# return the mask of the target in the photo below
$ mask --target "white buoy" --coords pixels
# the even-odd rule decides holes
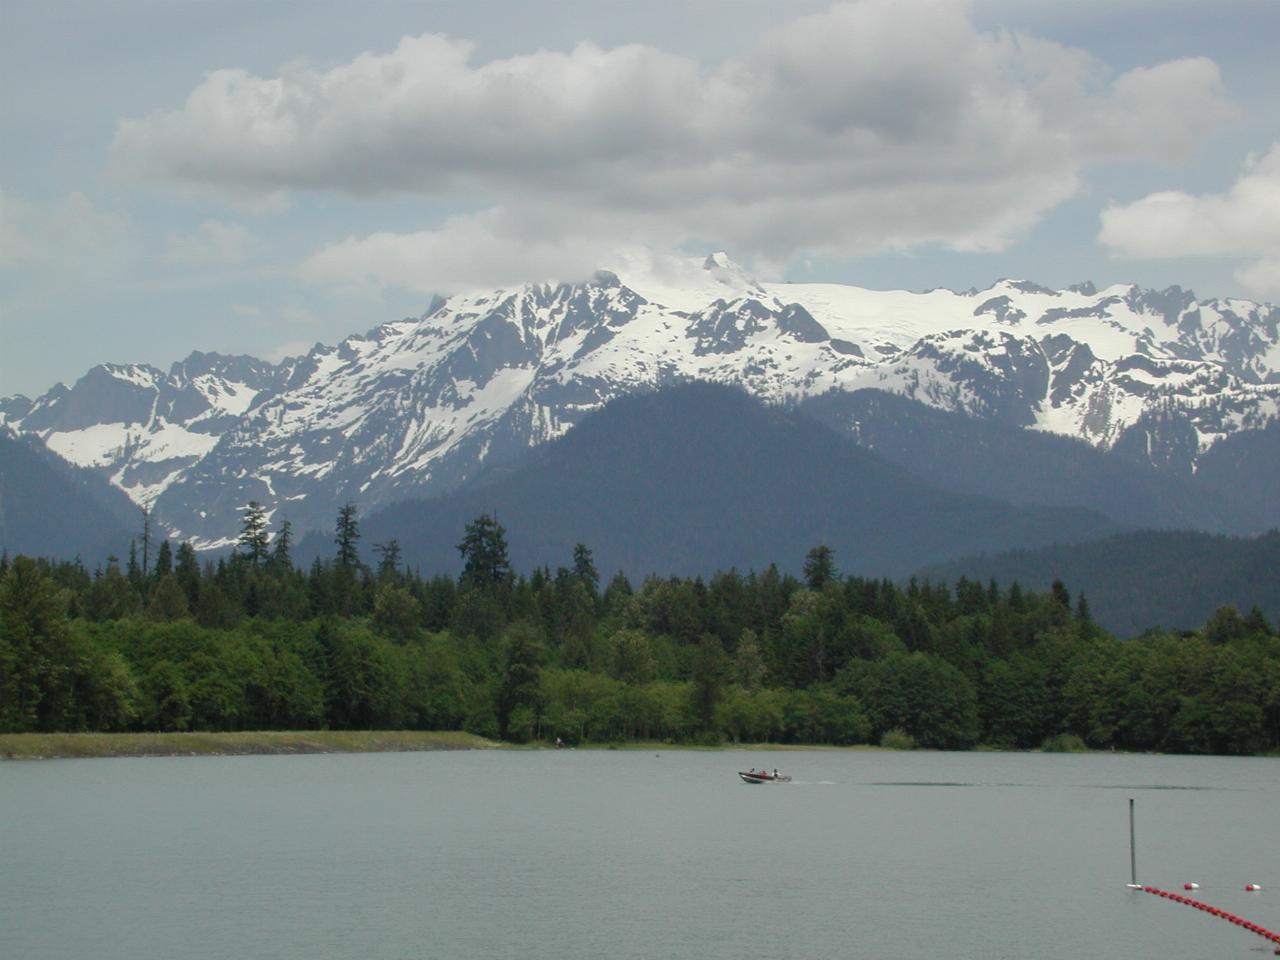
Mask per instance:
[[[1252,883],[1249,883],[1244,886],[1244,890],[1250,892],[1260,892],[1262,889],[1261,885]]]
[[[1184,890],[1198,890],[1200,886],[1197,882],[1188,882],[1184,884]]]

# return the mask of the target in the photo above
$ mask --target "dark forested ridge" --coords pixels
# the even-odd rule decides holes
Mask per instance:
[[[140,512],[128,497],[92,471],[78,468],[56,456],[33,438],[15,436],[0,426],[0,548],[12,554],[23,553],[63,557],[80,556],[95,565],[126,544]]]
[[[708,576],[723,569],[762,569],[775,562],[797,573],[801,556],[815,543],[827,543],[840,555],[846,571],[872,576],[904,577],[922,565],[946,558],[1106,536],[1121,526],[1087,508],[1015,507],[994,498],[949,492],[918,478],[797,411],[767,406],[731,387],[695,382],[648,395],[620,398],[588,417],[561,439],[538,449],[519,464],[491,472],[462,491],[437,500],[404,502],[369,515],[364,525],[372,540],[400,539],[406,561],[433,571],[457,571],[456,531],[480,512],[494,513],[509,526],[512,561],[521,569],[557,565],[579,541],[591,544],[602,570],[623,570],[634,579],[653,573]],[[303,542],[301,556],[326,555],[327,536]]]
[[[1072,584],[1088,596],[1095,619],[1123,637],[1132,637],[1153,626],[1190,630],[1208,619],[1220,605],[1231,604],[1242,610],[1257,606],[1271,617],[1280,616],[1280,531],[1252,538],[1236,538],[1184,531],[1136,531],[1091,542],[961,560],[922,568],[919,576],[946,582],[962,576],[1006,583],[1017,581],[1031,589],[1045,589],[1056,579]]]
[[[874,389],[850,392],[834,391],[804,401],[797,409],[910,472],[952,492],[984,495],[1024,506],[1041,505],[1067,506],[1093,510],[1127,526],[1160,529],[1194,529],[1221,533],[1256,534],[1280,523],[1280,497],[1269,479],[1280,473],[1280,428],[1235,434],[1204,454],[1199,472],[1184,476],[1170,469],[1159,470],[1143,457],[1126,457],[1122,451],[1098,449],[1079,439],[1032,429],[997,419],[979,419],[930,407],[918,401]]]
[[[1280,749],[1280,636],[1260,610],[1220,609],[1197,631],[1154,631],[1123,643],[1096,624],[1087,598],[1056,582],[1043,593],[965,579],[947,585],[913,581],[905,586],[840,573],[837,553],[822,545],[804,553],[801,578],[768,566],[757,572],[722,571],[708,578],[652,577],[634,584],[620,574],[603,580],[591,549],[578,543],[553,567],[514,572],[502,524],[487,514],[474,519],[452,537],[462,573],[424,577],[404,565],[401,542],[367,538],[353,506],[339,513],[328,559],[297,569],[288,526],[270,532],[263,509],[250,503],[236,554],[202,564],[188,545],[161,544],[149,568],[132,559],[90,572],[82,564],[6,557],[0,563],[0,731],[316,729],[459,729],[516,741],[608,742],[635,739],[681,742],[885,743],[943,748],[1089,747],[1246,754]]]

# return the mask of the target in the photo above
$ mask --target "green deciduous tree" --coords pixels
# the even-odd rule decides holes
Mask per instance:
[[[512,721],[516,711],[522,709],[529,711],[530,716],[536,717],[542,704],[542,695],[539,674],[544,654],[538,630],[534,625],[522,621],[510,625],[504,633],[502,655],[496,693],[496,712],[499,735],[506,740],[514,732],[527,739],[528,731],[513,728]]]

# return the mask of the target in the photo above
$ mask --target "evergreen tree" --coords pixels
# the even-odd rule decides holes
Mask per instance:
[[[143,571],[138,561],[136,541],[131,539],[126,573],[126,577],[130,585],[136,590],[141,592],[143,581]]]
[[[1247,635],[1266,637],[1272,635],[1272,629],[1261,609],[1256,604],[1251,607],[1249,615],[1245,619],[1244,625]]]
[[[292,524],[286,517],[281,523],[278,531],[274,539],[274,545],[272,557],[272,563],[278,571],[287,572],[292,570],[291,548],[292,544]]]
[[[810,550],[806,555],[804,562],[803,571],[805,582],[809,589],[815,592],[821,592],[826,584],[836,579],[838,575],[834,561],[834,554],[830,547],[820,545]]]
[[[256,501],[250,501],[244,509],[241,530],[237,541],[240,546],[244,547],[251,565],[257,567],[267,559],[269,538],[267,531],[266,509]]]
[[[1083,590],[1077,595],[1076,610],[1076,619],[1082,625],[1088,625],[1092,624],[1092,617],[1089,605]]]
[[[602,598],[604,615],[607,618],[620,617],[630,601],[633,594],[633,590],[629,581],[623,573],[617,572],[606,587]]]
[[[173,572],[173,565],[172,550],[168,538],[166,538],[161,540],[157,553],[153,574],[154,578],[157,582]]]
[[[594,601],[598,594],[599,576],[594,564],[591,550],[582,543],[577,543],[573,552],[574,575],[587,589],[589,594]]]
[[[142,542],[143,547],[142,568],[142,573],[144,577],[149,573],[149,566],[148,566],[152,541],[150,515],[148,507],[144,506],[142,508],[143,521]]]
[[[373,549],[380,559],[377,574],[379,582],[384,583],[394,582],[398,577],[401,549],[398,539],[393,539],[385,543],[375,544]]]
[[[487,514],[483,514],[466,526],[463,541],[457,546],[465,564],[460,579],[463,585],[483,590],[491,590],[509,583],[511,575],[504,529],[495,518]]]
[[[95,577],[86,599],[86,612],[89,618],[97,621],[116,620],[136,613],[140,606],[140,598],[138,593],[120,570],[116,557],[109,557],[105,571],[99,571]]]
[[[357,518],[358,509],[354,503],[348,503],[339,509],[336,525],[335,543],[338,547],[337,564],[341,569],[353,570],[360,565],[356,543],[360,537]]]
[[[201,583],[201,573],[199,563],[193,546],[190,541],[183,541],[178,548],[174,570],[174,574],[186,595],[188,608],[193,609],[198,605]]]
[[[176,577],[171,574],[161,577],[157,582],[148,601],[147,614],[151,619],[166,622],[177,620],[189,616],[189,608],[186,596]]]

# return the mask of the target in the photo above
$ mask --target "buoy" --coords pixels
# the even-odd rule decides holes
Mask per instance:
[[[1199,889],[1200,884],[1193,882],[1188,882],[1183,885],[1184,890],[1195,890]]]
[[[1259,884],[1248,883],[1244,886],[1244,890],[1250,892],[1260,892],[1262,888]]]

